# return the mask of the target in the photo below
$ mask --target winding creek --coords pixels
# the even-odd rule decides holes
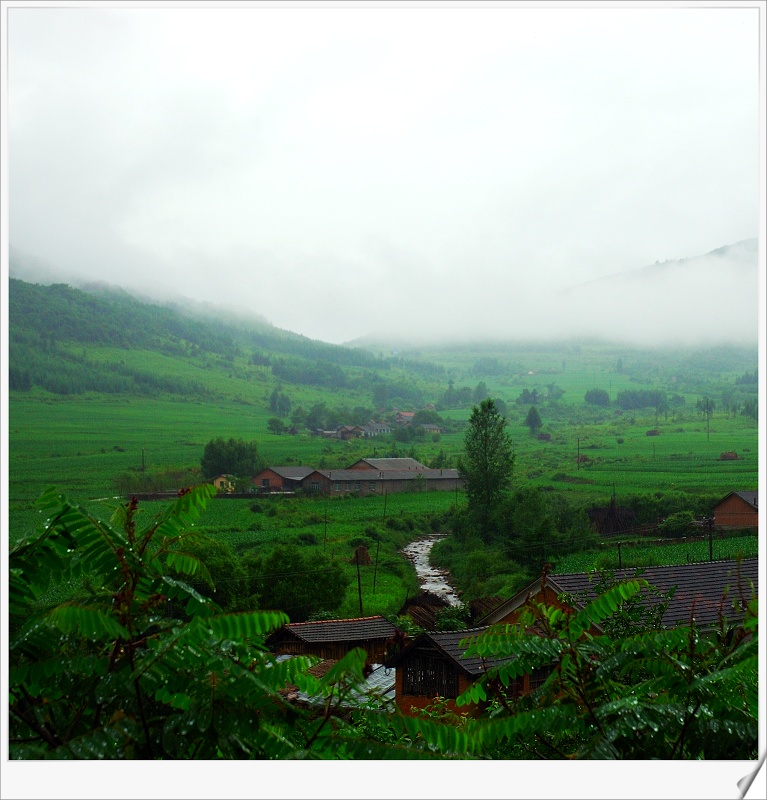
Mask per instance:
[[[445,534],[431,534],[412,542],[402,549],[405,556],[413,563],[421,585],[422,589],[445,599],[452,607],[460,604],[461,600],[448,580],[450,574],[445,570],[436,568],[431,565],[429,556],[432,548],[436,542],[445,537]]]

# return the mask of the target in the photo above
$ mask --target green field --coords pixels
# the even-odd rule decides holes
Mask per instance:
[[[234,324],[208,317],[193,317],[118,295],[93,296],[65,287],[39,287],[12,280],[9,295],[9,540],[13,542],[40,523],[34,502],[50,485],[102,515],[132,491],[176,490],[201,481],[200,462],[206,443],[218,437],[256,441],[265,464],[340,469],[363,457],[410,456],[428,464],[455,468],[463,452],[465,429],[473,407],[488,395],[502,403],[515,455],[513,489],[532,487],[564,496],[574,510],[650,495],[658,508],[708,504],[730,492],[758,488],[758,457],[756,348],[720,346],[679,349],[649,349],[599,342],[513,342],[417,347],[378,343],[364,350],[326,345],[265,325]],[[462,492],[389,495],[384,519],[383,498],[214,500],[200,525],[202,531],[240,553],[296,541],[310,553],[325,553],[341,563],[353,580],[340,613],[360,614],[356,568],[350,561],[357,543],[379,551],[379,567],[360,567],[364,613],[394,613],[417,587],[413,569],[398,552],[410,540],[439,526],[451,508],[466,504]],[[427,409],[438,413],[444,433],[338,441],[309,434],[309,426],[293,420],[315,412],[338,425],[369,421],[400,410]],[[620,396],[650,390],[663,395],[664,402],[632,408]],[[540,414],[545,442],[523,424],[532,402]],[[608,393],[608,406],[588,405],[584,395],[593,388]],[[276,415],[297,434],[269,433],[268,421]],[[274,394],[288,398],[289,409],[276,414]],[[716,404],[708,420],[699,406],[704,398]],[[587,555],[585,560],[612,557],[609,551]],[[141,503],[146,514],[155,513],[156,503]],[[737,452],[737,460],[721,460],[724,452]]]

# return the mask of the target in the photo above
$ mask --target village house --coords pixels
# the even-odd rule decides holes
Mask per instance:
[[[371,438],[382,435],[386,435],[391,433],[391,426],[385,423],[378,423],[372,422],[362,426],[362,433],[363,437]]]
[[[302,481],[304,491],[334,495],[355,494],[362,496],[373,494],[424,491],[454,491],[465,486],[465,481],[455,469],[393,469],[376,471],[371,469],[350,468],[335,470],[315,470]]]
[[[366,651],[369,663],[382,663],[398,632],[396,627],[381,615],[368,617],[308,622],[286,624],[267,639],[267,645],[276,655],[313,655],[325,659],[340,659],[351,650],[358,647]]]
[[[572,608],[563,597],[582,597],[583,601],[576,600],[575,607],[579,608],[595,597],[593,573],[574,573],[541,577],[495,608],[477,622],[477,627],[459,631],[423,633],[385,664],[396,670],[395,701],[402,713],[412,714],[433,702],[436,695],[448,700],[448,707],[459,713],[468,709],[456,707],[453,701],[487,670],[501,662],[464,656],[469,644],[461,645],[461,640],[478,636],[497,624],[512,624],[517,621],[526,602],[530,600],[567,610]],[[722,614],[729,624],[738,624],[744,618],[744,607],[758,587],[758,558],[735,561],[702,562],[672,566],[649,567],[641,571],[641,577],[661,591],[675,590],[662,619],[662,627],[667,628],[690,624],[692,618],[703,630],[715,628]],[[518,678],[510,688],[513,693],[524,694],[542,684],[550,672],[547,667]],[[615,578],[620,581],[635,578],[638,569],[615,570]],[[740,598],[741,587],[745,596]]]
[[[400,652],[385,662],[385,666],[395,670],[395,703],[402,714],[413,715],[434,702],[437,697],[447,700],[447,707],[455,713],[475,712],[477,708],[457,707],[454,700],[489,669],[503,661],[464,656],[469,645],[461,645],[462,640],[480,635],[488,630],[488,625],[459,631],[426,632],[420,635]]]
[[[754,491],[742,491],[740,492],[731,492],[714,506],[714,523],[715,527],[732,529],[743,528],[758,528],[758,493]]]
[[[263,493],[279,492],[277,493],[293,492],[301,488],[303,479],[314,471],[312,467],[306,466],[277,466],[266,468],[251,479],[256,491]]]
[[[234,486],[235,476],[228,474],[221,474],[213,478],[211,482],[218,491],[230,494],[234,492]]]
[[[740,562],[728,560],[690,563],[678,565],[619,569],[614,572],[615,581],[630,580],[638,575],[652,586],[663,592],[675,590],[662,619],[662,627],[669,628],[689,624],[692,617],[701,628],[710,628],[717,624],[721,612],[731,623],[743,619],[743,608],[733,610],[732,603],[739,602],[738,587],[742,586],[750,597],[751,586],[755,593],[758,586],[758,558],[751,558]],[[570,607],[560,599],[562,595],[585,597],[586,601],[596,598],[594,573],[571,573],[558,575],[548,575],[545,580],[541,577],[507,600],[478,622],[486,625],[514,623],[528,599],[564,609]]]

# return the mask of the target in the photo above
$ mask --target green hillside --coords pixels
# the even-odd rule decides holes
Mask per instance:
[[[219,317],[179,306],[150,304],[118,290],[87,292],[60,284],[42,286],[13,279],[9,287],[9,493],[12,535],[34,523],[33,500],[49,485],[55,484],[83,501],[139,487],[173,489],[199,477],[199,464],[205,443],[218,436],[255,440],[266,462],[340,468],[363,456],[411,455],[428,464],[455,467],[463,446],[464,426],[473,405],[489,395],[502,402],[516,452],[514,484],[536,486],[593,504],[636,493],[716,495],[757,486],[757,349],[727,346],[653,350],[601,342],[502,342],[419,347],[374,343],[365,348],[335,346],[274,328],[266,322]],[[310,428],[331,429],[343,424],[362,424],[402,409],[416,411],[428,405],[438,417],[442,434],[397,428],[394,435],[345,442],[311,435]],[[542,421],[541,429],[532,433],[523,422],[534,404]],[[601,390],[606,406],[584,401],[591,390]],[[279,433],[268,425],[275,418],[294,434]],[[705,398],[714,406],[709,419],[700,409]],[[737,459],[721,460],[722,452],[737,452]]]

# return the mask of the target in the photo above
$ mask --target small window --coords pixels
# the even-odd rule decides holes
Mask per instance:
[[[372,481],[370,482],[369,483],[369,490],[372,491],[376,491],[376,483]]]
[[[338,492],[341,491],[341,486],[340,482],[335,482],[334,485],[334,491]]]
[[[266,478],[263,478],[261,482],[262,487],[267,488],[269,488],[270,484],[270,479]]]
[[[346,482],[345,486],[345,490],[347,491],[351,491],[351,482]]]
[[[312,481],[311,486],[311,490],[315,492],[319,492],[320,490],[320,485],[318,481]]]
[[[360,484],[359,482],[355,482],[354,486],[354,490],[355,492],[359,492],[360,490]]]

